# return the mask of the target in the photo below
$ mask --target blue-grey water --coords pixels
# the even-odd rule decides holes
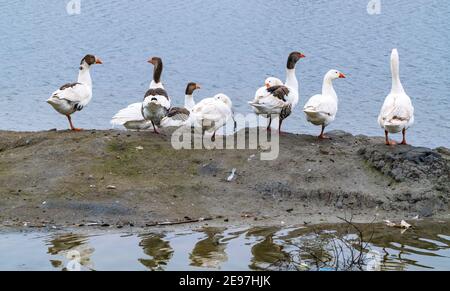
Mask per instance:
[[[114,113],[128,104],[141,100],[151,78],[151,66],[145,62],[151,56],[161,56],[165,64],[163,80],[175,104],[182,104],[185,85],[188,81],[199,82],[203,88],[196,96],[197,100],[223,91],[232,98],[237,112],[251,112],[247,102],[268,75],[284,77],[287,54],[293,50],[300,50],[307,56],[298,66],[301,94],[300,106],[286,123],[286,131],[317,134],[318,129],[307,123],[300,109],[309,97],[320,92],[323,75],[330,68],[339,69],[349,77],[344,80],[337,80],[334,85],[341,101],[337,119],[329,129],[341,129],[356,134],[383,135],[376,121],[382,103],[391,86],[389,59],[390,50],[396,46],[400,52],[402,81],[416,108],[416,123],[409,133],[409,139],[413,144],[431,146],[449,146],[450,120],[450,52],[449,48],[450,2],[441,0],[381,0],[381,14],[369,15],[366,8],[368,0],[341,1],[337,0],[318,1],[292,0],[281,1],[229,0],[214,2],[204,0],[182,1],[150,1],[144,0],[120,1],[81,0],[81,14],[68,16],[66,9],[67,0],[11,0],[0,3],[0,57],[2,64],[0,83],[0,129],[17,130],[41,130],[67,127],[65,118],[54,111],[45,101],[53,91],[63,84],[76,81],[79,60],[87,53],[97,54],[104,61],[104,65],[93,68],[94,92],[93,102],[73,119],[77,126],[87,128],[110,128],[109,121]]]
[[[375,270],[450,270],[450,235],[448,222],[436,222],[416,225],[413,229],[405,231],[381,225],[357,225],[362,232],[363,245],[358,244],[359,238],[355,233],[360,233],[352,227],[343,225],[336,226],[330,225],[311,227],[268,227],[240,228],[204,228],[162,232],[158,231],[138,235],[105,231],[95,235],[88,235],[64,231],[21,233],[16,232],[0,234],[0,270],[64,270],[70,267],[68,254],[76,252],[80,270],[313,270],[366,270],[372,261],[377,263]],[[349,265],[348,261],[354,261],[362,253],[361,263]],[[342,246],[342,252],[336,252],[333,246]]]

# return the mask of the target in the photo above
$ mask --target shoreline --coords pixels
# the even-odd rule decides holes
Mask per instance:
[[[285,134],[280,137],[280,157],[274,161],[260,161],[257,156],[261,150],[173,150],[170,143],[170,130],[165,130],[166,135],[158,136],[148,132],[132,132],[116,130],[88,130],[79,133],[52,130],[43,132],[24,132],[0,131],[0,230],[15,228],[40,229],[92,228],[125,230],[160,229],[197,226],[237,227],[241,226],[300,225],[339,223],[338,217],[348,217],[352,215],[355,222],[366,223],[415,218],[449,219],[450,181],[450,151],[442,146],[434,150],[409,146],[386,147],[382,137],[353,136],[345,132],[335,131],[328,133],[333,139],[329,141],[318,141],[316,137],[296,134]],[[228,183],[227,178],[234,167],[236,171],[235,179]]]

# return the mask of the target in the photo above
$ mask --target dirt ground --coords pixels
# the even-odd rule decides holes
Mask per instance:
[[[331,132],[332,141],[318,141],[315,136],[287,134],[281,136],[279,158],[273,161],[260,161],[260,150],[176,150],[171,147],[169,130],[160,136],[149,132],[101,131],[94,130],[79,132],[59,131],[37,132],[0,132],[0,227],[79,227],[100,226],[118,228],[133,226],[142,228],[158,225],[198,222],[213,225],[261,225],[339,223],[339,217],[353,217],[354,222],[366,222],[420,217],[448,218],[450,191],[450,151],[444,148],[433,150],[408,146],[387,147],[383,143],[383,139],[352,135],[342,132]],[[237,173],[232,181],[227,181],[233,168]]]

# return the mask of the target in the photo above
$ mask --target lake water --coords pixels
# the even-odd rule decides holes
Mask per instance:
[[[67,265],[74,254],[81,270],[306,270],[328,270],[332,269],[345,270],[366,270],[368,266],[376,266],[376,270],[450,270],[450,224],[445,222],[434,223],[418,223],[414,228],[403,232],[399,229],[378,225],[357,225],[358,230],[362,230],[363,244],[357,244],[360,237],[356,229],[347,225],[328,225],[312,227],[271,227],[244,229],[206,228],[166,232],[155,232],[138,235],[134,234],[105,233],[97,235],[86,235],[60,231],[49,233],[0,233],[0,270],[64,270],[74,265]],[[363,254],[361,264],[348,264],[349,258],[357,259],[357,254]],[[342,246],[342,254],[333,250],[335,245]],[[361,253],[359,247],[364,246]]]
[[[145,62],[151,56],[161,56],[165,62],[164,82],[175,103],[182,105],[185,85],[189,81],[199,82],[203,89],[197,93],[197,100],[221,92],[228,94],[233,100],[236,112],[251,113],[247,102],[269,74],[284,78],[286,58],[291,50],[300,50],[307,56],[298,66],[301,94],[300,106],[286,123],[286,131],[318,134],[318,129],[307,123],[300,109],[309,97],[319,92],[324,73],[331,68],[339,69],[349,77],[344,80],[337,80],[334,85],[341,101],[337,120],[329,129],[341,129],[356,134],[383,135],[376,121],[382,103],[391,86],[389,59],[391,48],[398,47],[401,59],[401,74],[404,85],[416,108],[416,123],[409,135],[410,142],[417,145],[449,147],[450,119],[450,53],[449,47],[450,2],[440,0],[381,0],[381,15],[369,15],[366,9],[368,0],[341,1],[337,0],[321,1],[291,0],[282,1],[230,0],[216,2],[195,0],[191,1],[157,1],[81,0],[81,15],[67,15],[66,1],[56,0],[41,1],[27,0],[12,0],[0,4],[0,57],[2,61],[0,84],[0,129],[17,130],[39,130],[68,127],[65,118],[54,111],[45,101],[55,89],[63,84],[76,80],[79,61],[87,53],[94,53],[103,59],[104,65],[93,68],[94,90],[93,102],[73,119],[77,126],[87,128],[110,128],[109,121],[114,113],[128,104],[142,99],[151,78],[151,66]]]

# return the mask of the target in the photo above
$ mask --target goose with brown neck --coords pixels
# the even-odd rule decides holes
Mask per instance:
[[[306,56],[299,52],[292,52],[288,57],[286,68],[287,68],[286,75],[286,83],[284,84],[276,78],[268,78],[265,83],[267,88],[261,88],[257,90],[254,100],[248,103],[253,107],[255,113],[267,117],[269,120],[267,130],[271,131],[271,125],[273,117],[279,117],[279,122],[278,129],[281,133],[282,122],[291,115],[293,109],[297,106],[299,99],[299,87],[295,69],[298,61]]]
[[[149,89],[153,89],[160,88],[164,89],[164,87],[161,82],[161,77],[163,69],[163,63],[161,58],[157,57],[153,57],[148,60],[148,63],[152,64],[154,66],[153,71],[153,77],[149,87]]]
[[[160,57],[151,57],[148,62],[153,64],[154,68],[153,73],[153,78],[150,84],[150,88],[146,93],[143,100],[141,110],[142,115],[146,121],[150,121],[153,127],[155,133],[159,134],[160,133],[158,129],[161,125],[161,122],[167,115],[171,106],[171,99],[167,93],[161,81],[161,76],[163,68],[163,63]]]
[[[91,100],[92,96],[92,81],[90,73],[91,66],[102,63],[101,59],[88,53],[80,62],[79,70],[77,82],[73,83],[69,83],[62,86],[56,91],[52,95],[47,101],[57,112],[67,117],[71,130],[76,131],[80,131],[81,129],[74,127],[71,117],[72,114],[83,109]]]
[[[159,133],[157,127],[160,123],[161,119],[165,117],[170,107],[170,99],[161,81],[161,77],[163,69],[163,63],[161,58],[157,57],[152,57],[147,62],[153,65],[153,73],[152,80],[142,102],[136,102],[121,110],[112,118],[111,123],[113,125],[118,125],[123,126],[127,129],[132,130],[144,130],[153,127],[155,132]]]
[[[382,107],[378,120],[379,125],[385,130],[385,141],[386,145],[395,145],[396,143],[389,139],[389,134],[392,134],[402,132],[403,138],[401,144],[405,145],[407,144],[406,137],[406,130],[414,124],[414,108],[410,98],[405,91],[400,80],[399,67],[399,55],[397,49],[393,49],[391,55],[391,63],[392,83],[391,92],[386,98]]]

